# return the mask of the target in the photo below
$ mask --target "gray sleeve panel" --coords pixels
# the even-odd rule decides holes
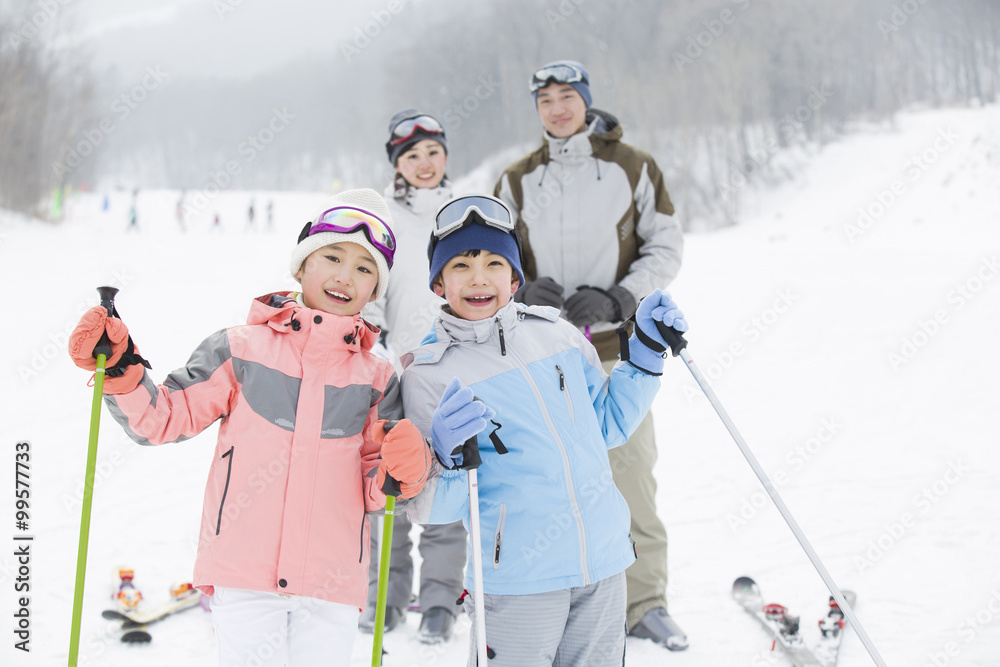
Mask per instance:
[[[145,446],[154,446],[149,440],[138,435],[130,428],[128,418],[119,406],[115,395],[107,394],[103,396],[104,402],[110,414],[123,429],[128,437],[138,444]],[[155,408],[158,395],[158,388],[149,376],[147,371],[144,370],[142,379],[139,386],[147,391],[150,397],[150,406]],[[174,442],[182,442],[188,438],[182,436]]]
[[[350,437],[362,433],[367,421],[368,413],[371,406],[371,385],[349,385],[345,387],[338,387],[327,385],[324,389],[324,405],[321,438],[326,439]]]
[[[204,340],[192,354],[185,366],[170,373],[162,384],[170,391],[185,390],[198,383],[208,380],[216,370],[232,357],[227,329],[213,334]]]
[[[249,407],[269,422],[287,431],[293,431],[295,426],[296,408],[302,381],[256,362],[233,358],[233,372],[241,388],[241,392]]]
[[[398,377],[394,371],[387,383],[384,393],[378,405],[378,419],[399,419],[404,416],[402,398],[400,388],[400,382]]]

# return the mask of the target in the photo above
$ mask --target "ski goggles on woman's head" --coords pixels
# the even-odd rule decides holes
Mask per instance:
[[[363,230],[371,243],[386,259],[388,266],[392,267],[396,243],[393,232],[385,222],[376,216],[366,211],[351,207],[340,206],[326,210],[319,216],[315,222],[308,223],[303,229],[298,239],[298,243],[312,235],[324,232],[349,233],[359,229]]]
[[[535,71],[531,78],[529,86],[529,91],[533,93],[546,86],[552,81],[562,84],[582,83],[589,85],[589,80],[582,70],[578,67],[568,64],[557,64],[543,67]]]
[[[443,205],[436,214],[433,232],[434,237],[440,239],[473,222],[473,214],[481,223],[508,233],[512,232],[514,228],[514,221],[510,211],[502,201],[494,197],[486,195],[467,195],[452,200]]]
[[[431,135],[444,134],[444,130],[441,124],[437,120],[430,116],[426,115],[421,115],[416,117],[404,120],[399,123],[393,128],[392,135],[390,139],[390,145],[395,146],[410,140],[418,131]]]

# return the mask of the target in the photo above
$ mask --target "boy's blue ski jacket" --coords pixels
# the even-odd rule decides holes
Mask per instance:
[[[608,378],[594,349],[575,326],[559,318],[557,309],[510,303],[489,319],[474,321],[458,319],[444,309],[420,347],[403,356],[402,389],[404,412],[430,440],[432,415],[448,382],[455,376],[497,414],[477,439],[482,462],[478,475],[484,589],[487,594],[524,595],[589,585],[625,570],[635,559],[628,506],[613,482],[607,449],[624,444],[649,410],[660,379],[620,361]],[[468,473],[444,469],[437,460],[431,479],[406,510],[417,523],[447,523],[461,520],[470,527]],[[472,591],[472,540],[465,586]]]

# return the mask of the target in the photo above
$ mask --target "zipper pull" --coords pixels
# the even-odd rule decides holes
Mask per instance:
[[[565,391],[565,381],[564,374],[562,370],[559,365],[556,365],[556,369],[559,375],[559,386],[561,391]]]
[[[506,356],[506,350],[505,343],[504,332],[499,316],[495,320],[497,324],[498,328],[498,333],[501,352],[502,356]]]

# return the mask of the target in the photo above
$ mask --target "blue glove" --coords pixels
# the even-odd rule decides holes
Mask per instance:
[[[466,448],[466,441],[475,436],[486,428],[489,420],[495,416],[495,412],[480,401],[476,400],[471,389],[463,386],[458,378],[453,378],[446,388],[432,418],[431,432],[433,446],[442,464],[449,469],[478,467],[480,461],[477,448]]]
[[[683,314],[667,293],[657,289],[642,299],[635,313],[636,328],[641,330],[649,339],[662,346],[662,351],[653,350],[641,341],[634,332],[629,339],[629,363],[645,372],[656,375],[662,373],[666,351],[669,347],[657,329],[656,322],[661,322],[668,327],[672,327],[681,332],[688,331],[688,324]]]

